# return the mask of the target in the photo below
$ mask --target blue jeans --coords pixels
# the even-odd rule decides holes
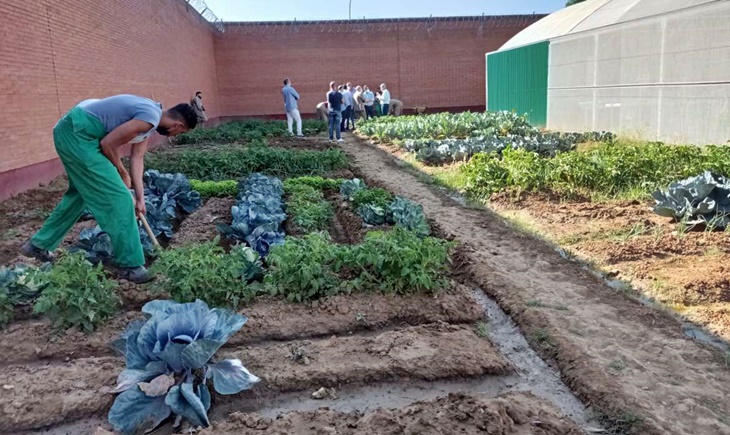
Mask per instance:
[[[340,125],[342,120],[342,116],[340,112],[335,112],[329,111],[329,139],[332,140],[334,139],[334,134],[335,130],[337,139],[341,139],[341,132]]]
[[[390,105],[388,104],[383,104],[382,107],[382,115],[384,116],[388,116],[389,112],[389,109]]]
[[[352,111],[352,107],[348,106],[342,113],[341,126],[341,130],[345,130],[351,126],[350,124]]]
[[[375,116],[375,107],[372,105],[367,106],[366,104],[365,109],[367,114],[367,118],[374,118]]]

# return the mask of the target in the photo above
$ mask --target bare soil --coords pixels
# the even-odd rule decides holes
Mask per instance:
[[[349,137],[343,146],[356,167],[391,190],[423,205],[426,214],[437,222],[443,231],[464,244],[463,276],[468,276],[494,298],[522,329],[533,348],[559,368],[563,379],[573,391],[602,415],[605,426],[615,433],[662,434],[730,434],[730,405],[725,399],[730,391],[730,375],[724,354],[717,349],[685,336],[675,316],[647,307],[608,286],[576,263],[563,259],[549,244],[528,234],[516,230],[490,211],[462,206],[434,187],[421,183],[418,177],[400,166],[392,155],[361,140]],[[591,210],[587,206],[583,213],[614,216],[616,212]],[[629,204],[625,208],[638,207],[642,204]],[[598,224],[591,222],[585,229]]]
[[[215,227],[217,223],[230,223],[232,219],[231,212],[231,208],[235,202],[235,198],[208,198],[201,208],[187,216],[173,236],[170,241],[169,246],[174,247],[188,244],[201,243],[212,240],[220,234]]]
[[[424,324],[434,322],[444,322],[452,324],[472,324],[483,319],[483,313],[470,292],[458,285],[455,289],[434,296],[415,295],[405,298],[391,295],[365,294],[332,297],[307,304],[293,304],[278,300],[262,300],[240,311],[249,318],[243,329],[232,337],[227,346],[251,345],[260,342],[310,338],[378,330],[400,326]],[[0,366],[47,361],[59,361],[96,356],[110,356],[114,354],[109,345],[122,331],[129,322],[142,318],[138,309],[120,314],[89,335],[77,330],[53,331],[50,322],[44,319],[12,322],[0,336]]]
[[[499,213],[525,222],[540,234],[557,244],[570,250],[583,260],[594,264],[609,273],[612,278],[629,282],[647,296],[670,306],[690,320],[699,324],[726,340],[730,340],[730,319],[726,314],[730,307],[730,233],[692,229],[685,232],[678,231],[678,223],[654,214],[651,210],[653,202],[627,201],[613,201],[602,203],[560,201],[545,195],[524,195],[517,201],[504,196],[490,204]]]
[[[487,340],[476,335],[473,327],[442,324],[432,324],[389,331],[373,336],[334,337],[323,340],[314,340],[223,350],[220,356],[240,358],[249,370],[262,378],[262,382],[252,394],[269,394],[273,392],[298,391],[326,386],[353,385],[397,379],[421,379],[425,380],[507,374],[511,367]],[[114,398],[108,389],[113,388],[116,375],[123,369],[123,360],[115,357],[92,357],[76,359],[67,363],[4,367],[0,375],[3,393],[0,397],[0,431],[15,431],[37,429],[59,423],[102,414],[108,410]],[[309,359],[309,364],[304,364],[292,358],[294,348],[303,349]],[[235,400],[236,396],[214,397],[216,402]],[[244,392],[238,397],[251,395],[253,392]],[[38,382],[42,378],[53,382]]]
[[[470,434],[509,435],[547,434],[562,435],[579,434],[584,433],[571,422],[563,417],[548,403],[528,393],[513,393],[490,400],[462,394],[453,394],[433,401],[419,402],[402,409],[380,409],[365,413],[358,412],[344,413],[322,408],[316,411],[287,413],[273,420],[254,414],[232,413],[226,421],[200,433],[214,435],[238,434],[242,435],[277,434],[318,435],[326,434],[349,435],[379,434],[384,435],[410,434],[415,435]]]
[[[268,143],[270,147],[290,149],[293,150],[305,150],[324,151],[332,148],[336,148],[336,145],[332,144],[317,137],[306,137],[302,138],[292,137],[280,137],[276,138],[269,138]]]

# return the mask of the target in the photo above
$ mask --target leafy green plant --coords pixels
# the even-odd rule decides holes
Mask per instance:
[[[269,267],[265,280],[268,289],[271,294],[284,296],[289,300],[298,302],[336,294],[342,291],[340,278],[335,264],[344,247],[332,243],[328,233],[313,233],[300,238],[288,237],[285,243],[272,249],[267,259]]]
[[[412,202],[404,198],[397,196],[389,206],[390,216],[393,222],[397,225],[414,232],[419,236],[424,237],[430,235],[430,228],[428,224],[421,205]]]
[[[636,143],[619,142],[612,144],[599,144],[588,149],[556,154],[550,158],[544,158],[533,152],[517,149],[505,149],[501,156],[496,155],[478,154],[460,169],[467,179],[465,190],[469,196],[479,199],[488,199],[493,193],[507,189],[517,189],[527,191],[552,191],[567,195],[586,195],[594,197],[648,197],[650,193],[678,179],[689,177],[708,170],[720,174],[730,174],[730,147],[712,146],[701,147],[655,143]]]
[[[0,292],[0,328],[2,328],[6,325],[12,320],[14,315],[14,311],[13,304],[11,303],[7,294],[3,292]]]
[[[348,159],[340,149],[331,149],[323,151],[302,150],[262,147],[236,147],[224,149],[206,150],[188,149],[174,153],[167,152],[147,153],[145,159],[146,167],[153,168],[163,172],[178,171],[194,179],[214,181],[236,179],[258,172],[268,175],[284,178],[319,174],[348,167]]]
[[[351,180],[345,180],[341,185],[340,189],[340,193],[343,198],[348,201],[352,201],[355,193],[359,191],[367,188],[363,180],[355,178]]]
[[[106,320],[114,315],[121,304],[121,300],[115,292],[118,284],[115,280],[111,280],[106,277],[101,265],[93,266],[87,261],[82,253],[65,253],[56,261],[48,274],[48,285],[34,304],[34,313],[47,315],[53,322],[54,327],[62,329],[77,327],[88,333],[92,332]]]
[[[363,205],[372,205],[384,208],[387,208],[393,200],[393,195],[388,191],[381,188],[367,188],[356,191],[353,196],[352,203],[353,208],[357,208]]]
[[[321,191],[332,190],[338,190],[340,187],[346,180],[342,179],[337,179],[325,178],[318,176],[305,176],[303,177],[290,178],[283,181],[284,189],[288,194],[290,192],[298,186],[305,185]]]
[[[233,219],[230,226],[223,223],[216,225],[220,232],[230,239],[239,242],[244,241],[263,257],[267,255],[272,246],[284,243],[284,232],[281,225],[286,218],[283,208],[282,198],[284,193],[283,184],[279,179],[256,173],[239,182],[237,200],[231,211]]]
[[[212,181],[190,180],[190,181],[192,189],[199,192],[202,198],[219,197],[232,197],[236,196],[237,190],[238,182],[234,180]]]
[[[448,285],[444,275],[450,262],[449,252],[456,244],[432,237],[420,238],[416,233],[397,227],[390,231],[372,231],[367,234],[363,243],[348,248],[339,261],[349,269],[360,273],[348,284],[358,288],[376,288],[385,293],[409,294],[422,291],[433,292]]]
[[[662,216],[671,217],[677,220],[685,220],[690,225],[704,224],[708,227],[723,229],[730,225],[730,179],[707,171],[701,175],[672,183],[667,189],[654,192],[653,196],[656,202],[654,212]]]
[[[258,288],[257,284],[249,282],[261,278],[262,272],[261,260],[256,252],[249,248],[240,246],[233,247],[229,255],[219,245],[217,238],[210,242],[161,251],[157,260],[152,266],[151,271],[159,275],[152,287],[153,292],[170,294],[173,299],[180,302],[191,302],[199,299],[213,306],[231,306],[235,308],[252,300]]]
[[[216,143],[226,143],[259,141],[271,137],[280,137],[289,134],[285,121],[268,121],[257,119],[250,120],[227,122],[212,128],[198,128],[179,136],[175,141],[179,144],[194,144],[215,142]],[[326,130],[326,124],[320,120],[304,120],[303,127],[303,133],[307,135],[314,135]]]
[[[334,216],[334,211],[332,205],[324,199],[322,191],[305,184],[290,186],[288,191],[289,195],[287,203],[287,211],[291,220],[297,227],[306,232],[326,230]]]
[[[250,388],[260,380],[248,371],[239,359],[227,359],[219,362],[212,360],[215,353],[248,321],[245,316],[223,309],[210,309],[203,301],[181,304],[171,301],[157,300],[148,303],[141,309],[147,320],[132,322],[119,339],[112,344],[126,359],[126,367],[118,377],[114,393],[121,393],[116,398],[108,414],[109,421],[115,430],[125,435],[132,435],[142,429],[152,431],[172,415],[178,416],[172,432],[179,432],[180,420],[184,419],[194,427],[208,427],[210,423],[207,414],[211,404],[211,395],[206,381],[212,378],[213,387],[220,395],[232,395]]]

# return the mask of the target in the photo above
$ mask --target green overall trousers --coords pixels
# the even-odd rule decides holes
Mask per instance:
[[[69,186],[62,200],[50,215],[39,232],[31,238],[31,243],[39,248],[52,251],[56,249],[67,233],[79,219],[84,209],[89,208],[102,230],[109,234],[113,247],[115,262],[121,267],[135,267],[144,265],[145,260],[139,234],[132,197],[111,161],[105,157],[100,148],[100,141],[106,134],[103,124],[94,116],[77,107],[68,112],[54,127],[53,134],[55,147],[67,174]]]

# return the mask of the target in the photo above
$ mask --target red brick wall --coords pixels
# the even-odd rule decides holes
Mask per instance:
[[[51,161],[57,158],[52,141],[52,128],[59,117],[76,103],[87,98],[97,98],[120,93],[131,93],[149,97],[153,96],[167,106],[189,100],[195,91],[203,90],[207,109],[213,117],[218,114],[214,44],[214,30],[191,8],[182,0],[25,0],[21,1],[2,1],[0,19],[0,157],[0,200],[59,174],[60,165]],[[43,171],[31,171],[34,165]]]
[[[455,20],[403,20],[347,23],[225,24],[226,33],[216,35],[216,61],[221,112],[227,116],[273,115],[284,112],[280,90],[283,77],[290,77],[301,96],[300,109],[303,113],[314,113],[316,104],[323,101],[330,80],[367,84],[373,89],[383,82],[387,83],[393,97],[403,100],[405,107],[456,108],[485,106],[485,53],[496,50],[518,32],[543,16],[516,16],[512,17],[490,17]]]
[[[168,106],[190,99],[193,92],[201,89],[210,117],[228,117],[282,115],[281,80],[288,75],[302,96],[301,107],[303,114],[313,113],[317,103],[323,100],[329,80],[368,84],[373,88],[386,81],[394,97],[403,100],[407,109],[421,105],[431,109],[484,108],[485,53],[498,49],[509,38],[542,16],[491,17],[458,19],[372,21],[315,23],[226,24],[225,33],[219,33],[182,0],[40,0],[0,1],[0,114],[0,200],[57,177],[62,170],[52,144],[52,128],[59,117],[79,101],[126,92],[154,98]]]

